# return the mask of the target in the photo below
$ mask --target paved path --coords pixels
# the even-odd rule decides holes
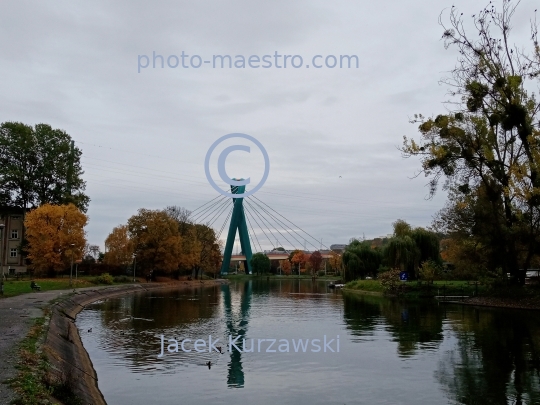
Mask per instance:
[[[53,291],[35,292],[29,293],[7,298],[0,299],[0,405],[8,405],[16,396],[12,389],[3,383],[8,379],[15,377],[17,371],[15,367],[17,360],[17,345],[28,333],[34,319],[43,316],[43,308],[52,300],[64,295],[68,295],[71,290],[51,290]],[[80,288],[76,291],[93,290],[108,287],[94,287]]]

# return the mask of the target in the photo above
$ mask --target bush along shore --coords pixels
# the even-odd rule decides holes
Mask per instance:
[[[105,405],[106,403],[97,385],[97,376],[87,353],[82,344],[75,322],[76,315],[86,306],[97,300],[110,298],[126,294],[161,289],[197,288],[224,283],[224,280],[178,281],[120,285],[97,289],[89,289],[75,292],[52,302],[44,309],[44,315],[36,319],[27,336],[20,342],[18,350],[18,374],[7,382],[19,396],[12,404],[17,405],[56,404],[65,405],[80,405],[84,404]]]

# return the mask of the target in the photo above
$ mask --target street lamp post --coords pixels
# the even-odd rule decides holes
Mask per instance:
[[[135,280],[136,270],[136,255],[134,255],[134,260],[133,275],[133,282],[137,281]]]
[[[70,244],[71,250],[71,258],[70,275],[70,287],[72,287],[72,282],[73,264],[73,252],[75,244],[71,243],[73,244]]]
[[[344,284],[346,283],[345,278],[345,270],[346,270],[345,266],[343,262],[343,258],[341,254],[341,258],[342,274],[342,283]]]
[[[3,259],[2,255],[3,251],[3,233],[5,226],[4,224],[0,224],[0,266],[2,270],[2,278],[0,282],[0,294],[3,295],[4,293],[4,276]]]

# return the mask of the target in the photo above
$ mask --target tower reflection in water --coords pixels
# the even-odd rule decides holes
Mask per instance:
[[[250,311],[252,292],[252,282],[251,280],[244,283],[240,301],[240,312],[235,312],[232,307],[231,285],[222,285],[221,290],[224,301],[225,317],[228,333],[233,339],[239,336],[238,342],[242,342],[246,337],[247,330]],[[242,354],[235,349],[230,352],[230,360],[228,364],[227,386],[231,388],[244,388],[244,373],[242,363]]]

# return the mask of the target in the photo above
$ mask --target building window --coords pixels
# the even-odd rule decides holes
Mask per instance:
[[[14,229],[12,230],[11,231],[11,238],[14,239],[18,239],[18,230]]]
[[[10,257],[17,257],[17,248],[11,248],[10,251]]]

